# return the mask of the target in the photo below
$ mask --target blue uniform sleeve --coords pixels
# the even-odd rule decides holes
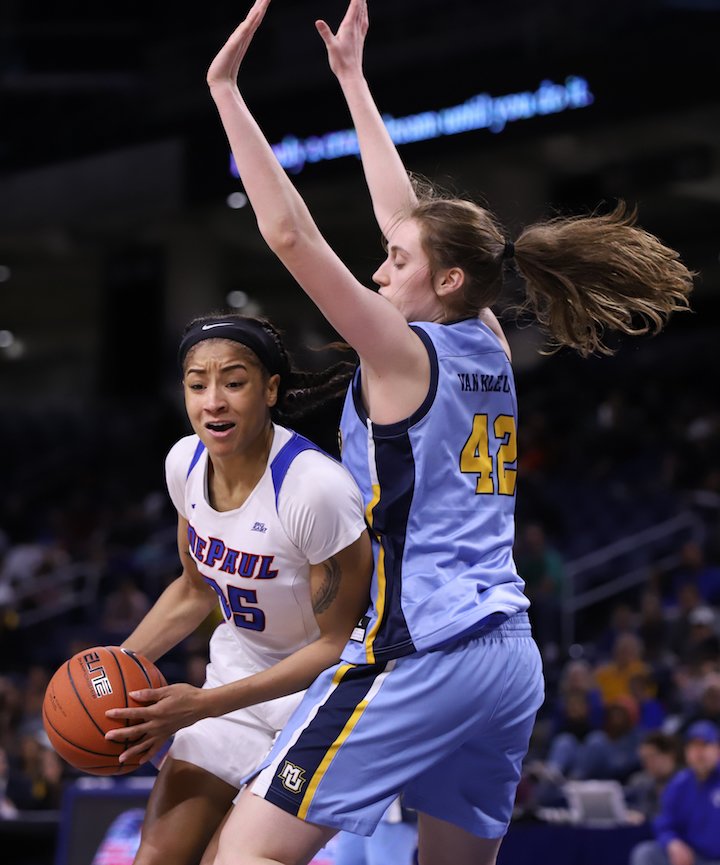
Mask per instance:
[[[680,838],[679,832],[680,818],[679,808],[681,801],[680,778],[675,777],[666,787],[661,797],[660,810],[654,821],[653,826],[656,838],[664,850],[671,841]]]

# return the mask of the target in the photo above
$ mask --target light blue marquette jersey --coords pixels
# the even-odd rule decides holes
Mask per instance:
[[[370,607],[346,646],[341,658],[351,663],[373,663],[421,651],[477,631],[530,607],[513,560],[514,519],[517,473],[517,402],[512,368],[496,335],[476,318],[450,324],[414,323],[412,327],[425,344],[430,358],[431,380],[427,398],[410,419],[389,425],[372,424],[362,404],[359,369],[347,394],[340,423],[342,459],[361,489],[374,547],[375,566]]]

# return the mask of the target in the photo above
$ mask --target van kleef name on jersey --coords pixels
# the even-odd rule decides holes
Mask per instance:
[[[466,392],[499,392],[510,393],[511,391],[508,375],[504,374],[495,375],[489,374],[467,373],[457,373],[460,385],[461,391]]]

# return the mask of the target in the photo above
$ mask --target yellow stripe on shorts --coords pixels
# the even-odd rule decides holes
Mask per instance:
[[[300,819],[305,819],[317,789],[328,767],[334,758],[337,752],[353,730],[369,703],[368,694],[355,708],[352,714],[342,730],[325,754],[318,768],[312,778],[298,810],[297,815]],[[345,664],[339,668],[333,679],[333,685],[337,685],[348,671],[356,666],[351,664]]]

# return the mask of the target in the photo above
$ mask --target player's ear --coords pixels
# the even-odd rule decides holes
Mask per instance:
[[[453,267],[439,271],[436,276],[434,289],[436,293],[439,297],[448,297],[461,289],[465,281],[465,275],[463,270],[458,267]]]
[[[274,374],[268,378],[266,385],[266,404],[271,408],[277,404],[280,381],[280,374]]]

